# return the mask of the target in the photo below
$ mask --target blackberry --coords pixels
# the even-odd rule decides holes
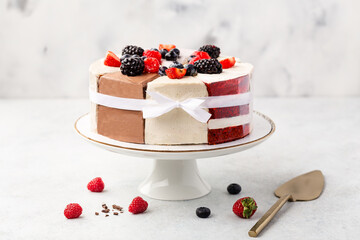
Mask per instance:
[[[166,66],[161,66],[159,69],[158,74],[161,76],[166,76],[166,74],[165,70],[168,69]]]
[[[200,46],[199,51],[203,51],[208,53],[209,54],[211,58],[218,58],[220,54],[220,48],[219,48],[214,45],[205,45],[201,47]]]
[[[156,48],[152,48],[149,50],[154,51],[156,51],[161,52]]]
[[[178,56],[175,51],[169,51],[169,52],[165,54],[165,59],[169,61],[173,61],[177,60]]]
[[[121,63],[125,58],[131,57],[131,55],[127,54],[123,55],[122,55],[120,59]]]
[[[122,62],[120,69],[122,73],[123,74],[129,76],[135,76],[140,75],[143,73],[144,69],[144,61],[141,57],[137,56],[136,57],[132,56],[132,57],[125,58]]]
[[[142,56],[141,58],[142,60],[143,58],[144,62],[147,57],[146,56]]]
[[[163,59],[165,59],[165,55],[169,52],[165,49],[161,49],[163,50],[160,50],[160,52],[162,56]]]
[[[193,67],[195,66],[191,64],[187,64],[183,67],[187,70],[186,72],[186,76],[195,76],[197,75],[197,71],[195,67]]]
[[[143,55],[144,49],[143,49],[140,47],[138,47],[133,45],[129,45],[125,47],[122,51],[122,55],[128,54],[131,55],[137,55],[141,57]]]
[[[220,74],[222,71],[222,66],[218,60],[216,59],[202,59],[195,62],[194,65],[198,72],[198,73],[213,74]]]
[[[183,69],[184,68],[183,64],[176,62],[175,62],[168,67],[170,68],[176,68]]]
[[[200,207],[196,209],[196,215],[200,218],[206,218],[210,216],[211,212],[209,208],[205,207]]]
[[[230,184],[227,188],[227,190],[229,193],[230,194],[234,195],[240,193],[241,191],[241,186],[239,184],[234,183]]]

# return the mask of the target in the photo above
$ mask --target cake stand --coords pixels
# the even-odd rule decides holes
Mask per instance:
[[[139,186],[139,191],[143,194],[151,198],[163,200],[185,200],[198,198],[206,195],[211,192],[211,187],[200,177],[196,159],[222,156],[246,150],[262,142],[272,135],[275,130],[275,124],[270,118],[258,112],[254,111],[253,118],[253,131],[246,137],[241,139],[226,143],[214,145],[181,145],[175,146],[155,145],[137,144],[118,141],[103,136],[91,131],[89,114],[84,115],[75,122],[75,128],[78,134],[88,141],[100,147],[120,154],[153,159],[153,168],[150,174]]]

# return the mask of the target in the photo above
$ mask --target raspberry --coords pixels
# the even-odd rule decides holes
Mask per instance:
[[[156,58],[159,62],[160,64],[161,62],[161,60],[162,56],[160,52],[155,50],[145,50],[143,54],[143,56],[146,56],[148,58],[153,57],[151,58]]]
[[[79,204],[75,203],[71,203],[67,205],[64,211],[64,214],[67,219],[69,219],[78,218],[82,213],[82,208]]]
[[[158,60],[155,58],[151,57],[147,57],[144,61],[145,67],[145,72],[152,73],[158,73],[160,65]]]
[[[116,56],[113,52],[109,51],[108,50],[106,57],[104,61],[104,65],[114,67],[120,67],[121,63],[119,57]]]
[[[219,61],[222,66],[223,69],[227,69],[232,67],[234,66],[236,61],[235,62],[235,57],[229,57],[231,58],[227,58]]]
[[[90,190],[92,192],[102,192],[104,188],[104,183],[100,177],[97,177],[95,178],[89,182],[87,186],[88,190]]]
[[[145,200],[138,196],[139,197],[134,198],[129,206],[128,211],[134,214],[136,214],[144,212],[147,210],[148,204]]]

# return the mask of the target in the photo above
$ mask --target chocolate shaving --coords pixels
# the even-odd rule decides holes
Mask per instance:
[[[118,212],[115,212],[112,214],[117,215],[118,215]]]
[[[95,215],[99,215],[99,213],[97,212],[95,212]]]
[[[111,211],[109,209],[105,209],[101,211],[104,213],[109,213]]]
[[[122,211],[123,208],[120,206],[114,204],[112,205],[113,209],[115,209],[119,211]]]
[[[105,217],[108,217],[110,215],[106,214]]]

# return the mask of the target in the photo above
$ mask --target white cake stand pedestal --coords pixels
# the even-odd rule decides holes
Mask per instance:
[[[244,138],[230,142],[216,145],[191,145],[171,146],[136,144],[118,141],[103,136],[93,132],[90,127],[90,116],[87,114],[79,118],[75,124],[75,128],[78,134],[88,141],[102,148],[118,153],[133,156],[154,159],[152,171],[139,187],[139,191],[143,194],[151,198],[163,200],[185,200],[198,198],[206,195],[211,192],[211,188],[200,176],[196,160],[200,158],[208,158],[226,155],[246,150],[266,140],[275,130],[275,125],[271,119],[264,115],[254,111],[253,126],[253,130],[250,135]]]

